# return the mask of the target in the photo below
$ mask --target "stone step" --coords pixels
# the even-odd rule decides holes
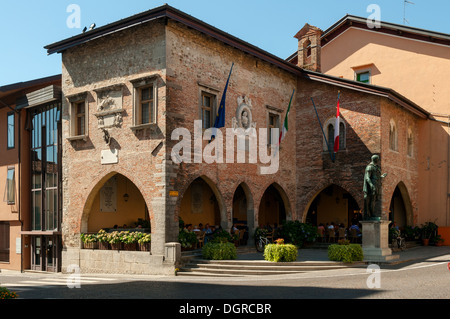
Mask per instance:
[[[338,262],[297,262],[279,263],[263,261],[241,261],[233,260],[219,261],[197,260],[192,260],[184,265],[177,274],[179,275],[222,276],[250,276],[273,275],[292,274],[323,270],[332,270],[348,268],[353,268],[366,267],[365,263],[355,263],[349,264]]]

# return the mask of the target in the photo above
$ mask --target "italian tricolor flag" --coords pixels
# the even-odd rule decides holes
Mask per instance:
[[[334,131],[334,136],[335,140],[334,141],[334,153],[337,153],[339,149],[340,145],[339,146],[339,141],[340,123],[340,93],[338,94],[337,111],[336,120],[334,128],[335,132]]]
[[[295,89],[290,100],[289,106],[287,111],[284,123],[282,129],[280,133],[279,141],[279,145],[280,145],[282,141],[283,141],[287,134],[288,130],[288,119],[291,106],[293,97],[295,92]]]

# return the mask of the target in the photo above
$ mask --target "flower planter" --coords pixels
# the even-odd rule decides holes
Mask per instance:
[[[83,248],[86,249],[98,249],[99,246],[97,242],[91,242],[89,243],[83,243]]]
[[[151,244],[149,243],[141,243],[137,246],[139,247],[139,251],[145,251],[150,252],[151,250]]]
[[[109,244],[106,242],[99,242],[98,245],[98,249],[101,250],[109,250]]]
[[[428,246],[429,244],[429,239],[422,239],[422,242],[424,246]]]
[[[111,250],[120,250],[124,247],[122,247],[122,243],[110,243]]]
[[[123,243],[123,250],[128,251],[136,251],[137,249],[137,244],[135,243]]]

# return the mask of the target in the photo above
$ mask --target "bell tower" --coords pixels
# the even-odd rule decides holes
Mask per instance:
[[[298,53],[298,66],[301,68],[317,72],[321,72],[321,38],[323,31],[316,27],[312,26],[308,24],[304,24],[306,25],[294,36],[299,40]]]

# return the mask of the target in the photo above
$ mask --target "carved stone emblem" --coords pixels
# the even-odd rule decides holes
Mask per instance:
[[[98,125],[99,129],[102,129],[116,127],[121,127],[123,119],[122,117],[123,109],[123,96],[122,87],[112,87],[104,89],[97,90],[98,101],[97,102],[97,113],[94,114],[98,119]]]
[[[238,103],[238,107],[236,113],[236,117],[233,118],[232,121],[233,130],[237,130],[238,128],[242,128],[247,134],[251,133],[252,129],[256,129],[256,122],[253,122],[252,113],[252,104],[251,100],[246,96],[242,97],[238,97],[237,101]]]

